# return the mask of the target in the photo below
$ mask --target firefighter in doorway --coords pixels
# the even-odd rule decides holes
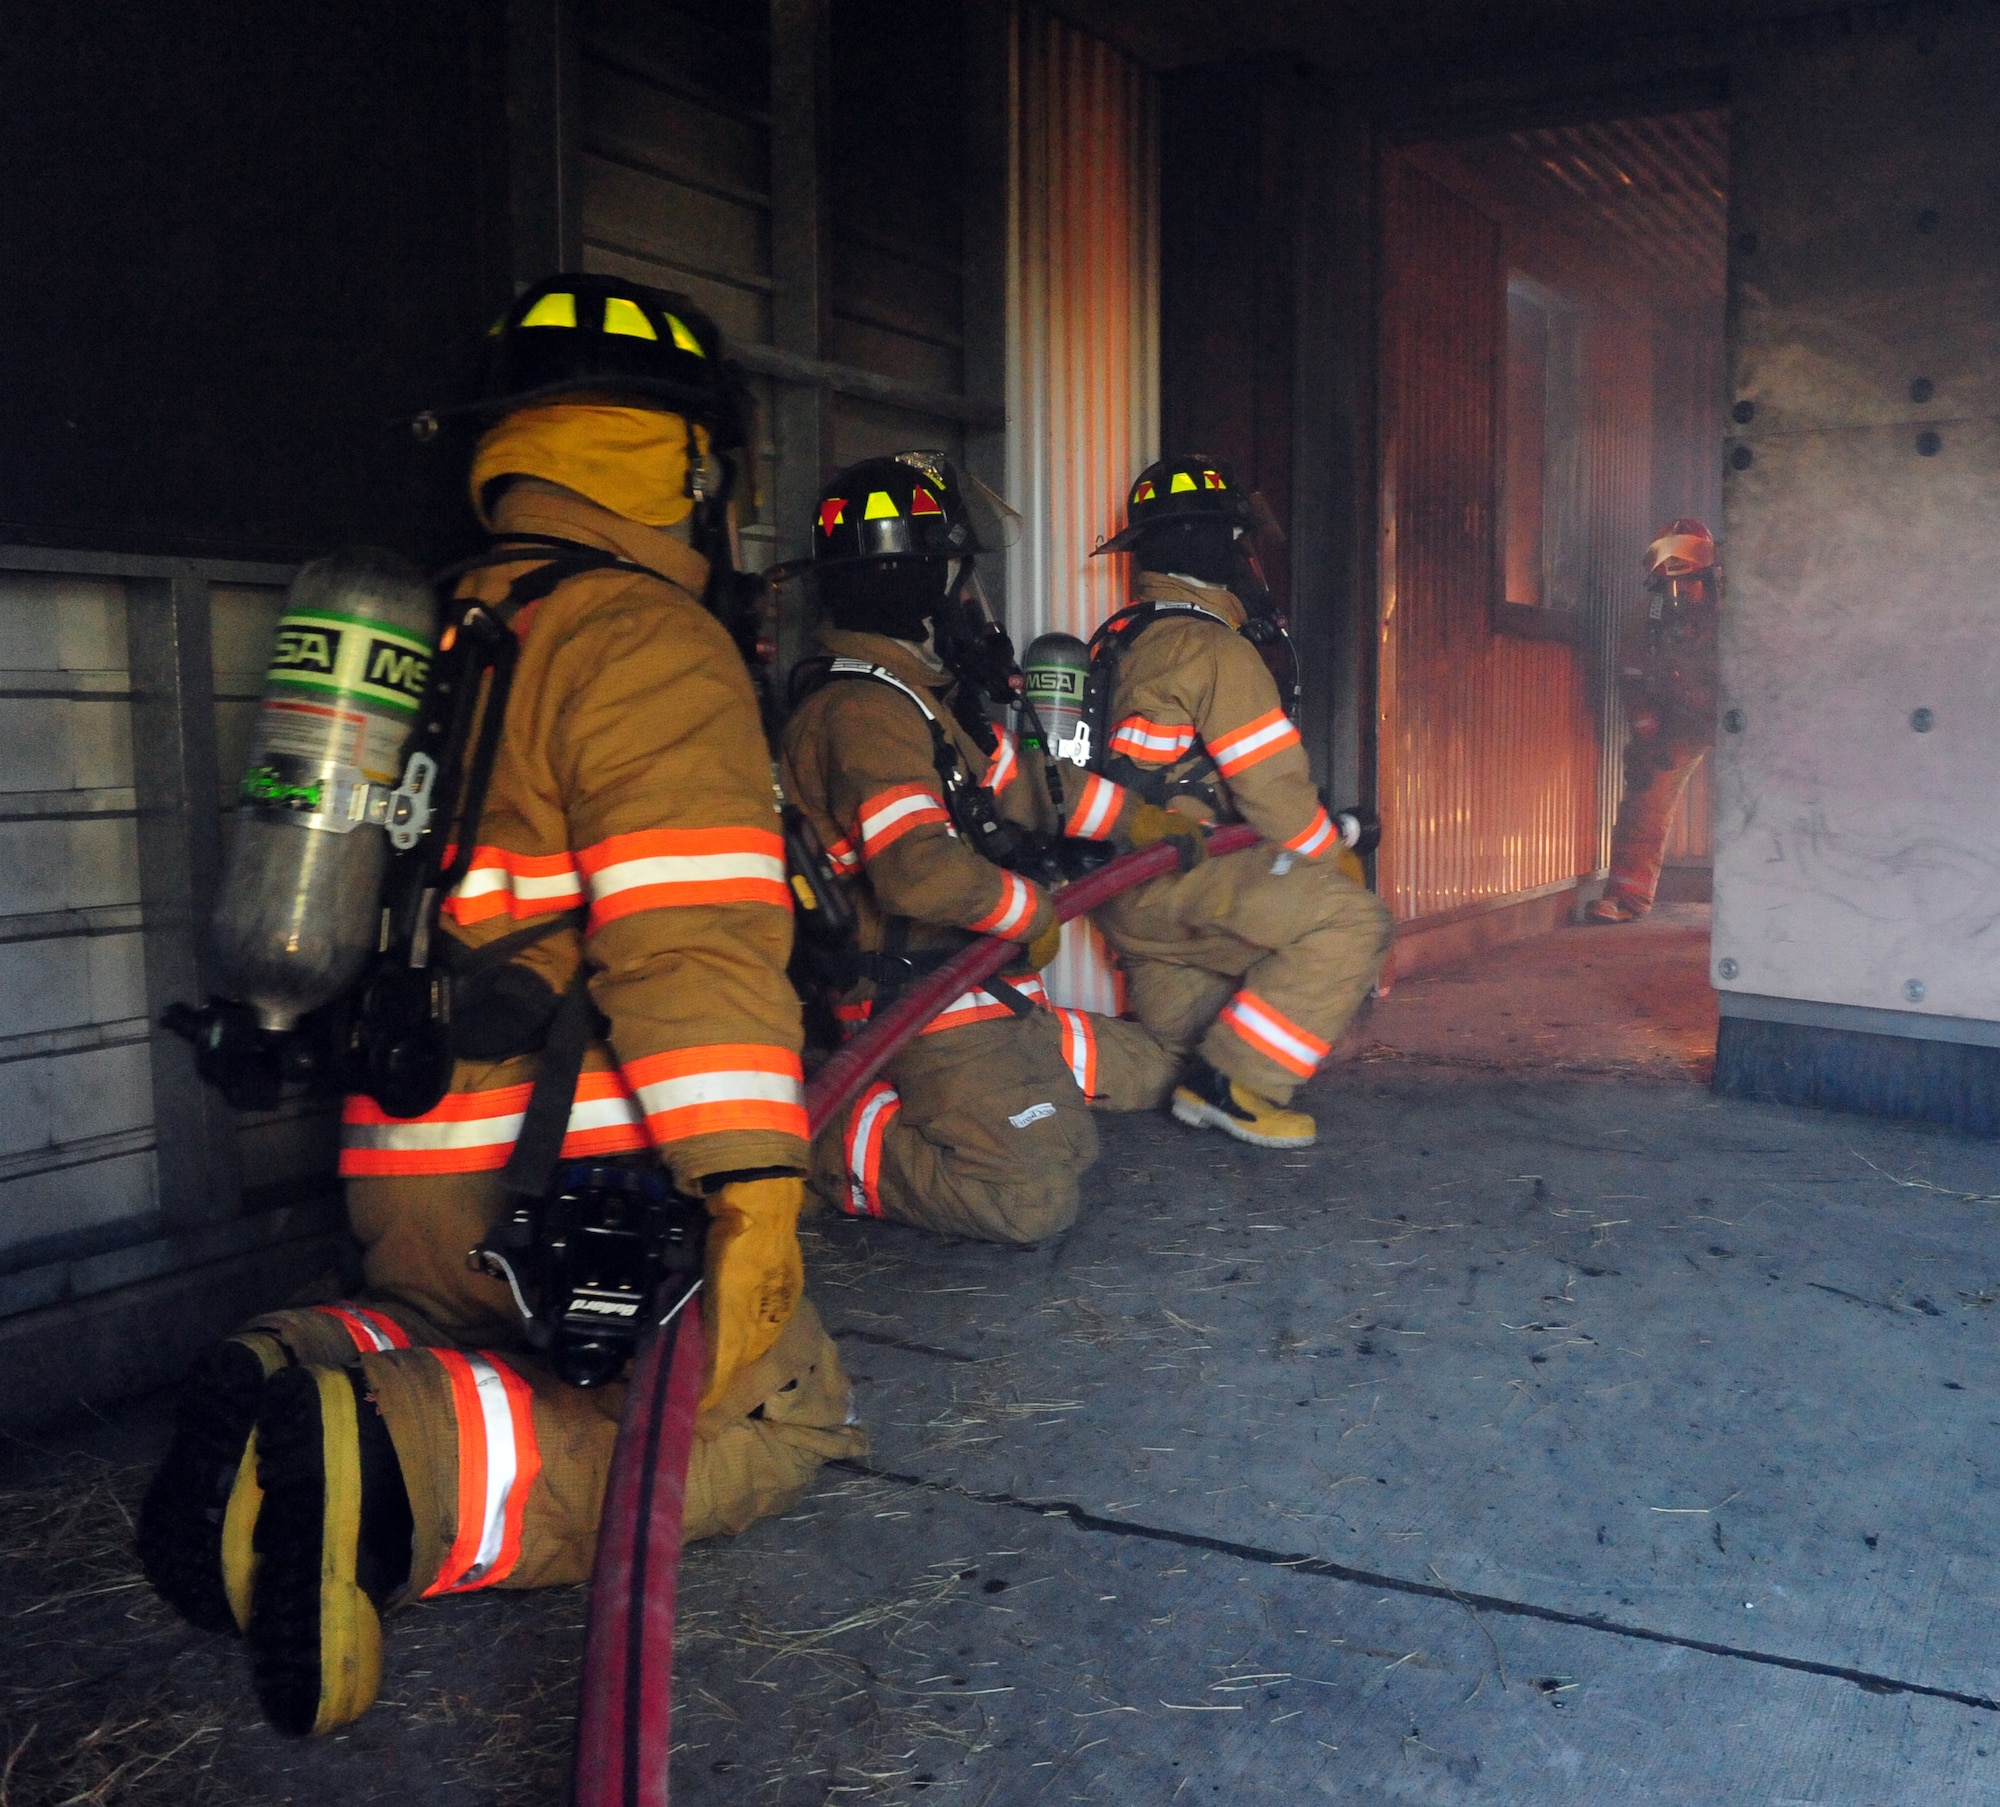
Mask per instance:
[[[1644,553],[1647,606],[1642,648],[1620,669],[1621,688],[1631,729],[1625,752],[1625,788],[1614,831],[1607,888],[1585,911],[1587,921],[1610,924],[1631,922],[1649,913],[1657,893],[1670,823],[1693,772],[1712,746],[1717,692],[1717,629],[1722,572],[1712,535],[1699,519],[1676,519]]]
[[[1002,509],[936,453],[912,452],[868,460],[836,474],[819,498],[810,574],[829,624],[819,635],[823,656],[799,666],[781,752],[784,788],[850,886],[857,920],[853,946],[818,956],[817,975],[843,1031],[852,1032],[911,981],[935,970],[977,935],[1002,935],[1021,949],[1002,975],[951,1003],[819,1139],[811,1188],[830,1208],[990,1241],[1032,1245],[1068,1227],[1078,1211],[1078,1181],[1098,1153],[1089,1103],[1134,1106],[1163,1097],[1172,1075],[1158,1047],[1134,1025],[1049,1007],[1037,973],[1055,953],[1059,932],[1047,884],[1016,870],[1042,810],[1012,734],[987,719],[985,704],[1014,678],[1011,648],[988,615],[973,564],[978,552],[995,549]],[[1191,859],[1200,852],[1194,827],[1155,810],[1150,821],[1109,812],[1098,834],[1127,847],[1149,827],[1176,835]]]
[[[1183,454],[1143,470],[1130,493],[1127,528],[1097,550],[1136,556],[1135,603],[1100,629],[1092,655],[1110,689],[1103,781],[1197,821],[1248,822],[1264,839],[1259,846],[1150,883],[1114,899],[1096,918],[1124,966],[1129,1011],[1187,1068],[1172,1098],[1174,1117],[1260,1147],[1298,1148],[1315,1141],[1314,1119],[1289,1105],[1373,986],[1389,946],[1390,920],[1311,782],[1305,751],[1258,643],[1282,642],[1282,628],[1247,540],[1254,518],[1251,503],[1218,460]]]
[[[468,1252],[509,1208],[500,1175],[519,1132],[552,1011],[582,969],[598,1021],[570,1107],[564,1157],[658,1163],[710,1209],[704,1308],[711,1363],[688,1476],[686,1536],[737,1530],[795,1499],[821,1460],[862,1449],[836,1352],[805,1298],[796,1224],[807,1163],[797,1003],[786,979],[791,924],[767,753],[751,683],[729,635],[702,604],[710,567],[697,548],[727,534],[727,450],[740,405],[714,328],[681,299],[599,276],[559,276],[525,291],[497,330],[470,487],[479,518],[521,557],[474,570],[460,591],[497,604],[557,557],[586,565],[511,614],[521,648],[498,757],[466,875],[444,906],[445,932],[460,952],[512,936],[513,955],[482,1009],[452,1021],[456,1065],[446,1101],[421,1118],[389,1119],[367,1098],[348,1102],[340,1161],[367,1286],[361,1299],[265,1314],[199,1360],[141,1515],[140,1553],[154,1586],[196,1625],[245,1633],[262,1706],[285,1733],[325,1732],[358,1716],[375,1696],[385,1606],[469,1590],[574,1583],[589,1574],[623,1389],[565,1386],[529,1347],[508,1285],[468,1268]]]

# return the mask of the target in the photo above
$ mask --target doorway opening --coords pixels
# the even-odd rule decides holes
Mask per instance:
[[[1530,965],[1640,962],[1643,948],[1671,951],[1688,995],[1666,1015],[1714,1022],[1706,974],[1711,798],[1707,759],[1682,750],[1668,788],[1687,773],[1678,801],[1663,809],[1655,908],[1640,921],[1584,933],[1571,927],[1605,884],[1627,773],[1660,766],[1659,709],[1647,700],[1664,680],[1694,698],[1666,723],[1685,742],[1685,723],[1702,718],[1701,671],[1660,658],[1642,559],[1672,522],[1699,519],[1720,534],[1728,147],[1727,112],[1707,107],[1399,143],[1382,158],[1379,442],[1381,537],[1376,754],[1384,835],[1378,883],[1399,921],[1398,976],[1457,968],[1488,950],[1551,935],[1562,941],[1518,956]],[[1644,1012],[1659,1017],[1661,973],[1650,973]],[[1630,830],[1619,843],[1619,872],[1632,864]],[[1593,1005],[1616,1015],[1621,991]]]

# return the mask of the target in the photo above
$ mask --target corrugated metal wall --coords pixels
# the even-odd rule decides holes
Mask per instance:
[[[131,733],[131,703],[123,585],[100,579],[0,576],[0,1040],[0,1266],[9,1271],[144,1232],[157,1216]]]
[[[1586,310],[1582,469],[1585,492],[1581,547],[1580,625],[1592,670],[1603,675],[1593,688],[1603,725],[1597,744],[1598,773],[1594,829],[1576,869],[1586,871],[1606,866],[1622,786],[1623,754],[1627,731],[1615,678],[1621,634],[1628,650],[1644,643],[1643,551],[1658,531],[1652,512],[1653,380],[1652,333],[1648,323],[1601,302]]]
[[[1017,16],[1013,78],[1008,277],[1008,492],[1025,517],[1024,539],[1009,558],[1010,624],[1019,645],[1051,627],[1086,637],[1126,599],[1129,559],[1089,557],[1094,546],[1118,529],[1131,476],[1158,454],[1158,271],[1156,90],[1153,78],[1130,59],[1037,8],[1022,7]],[[1073,931],[1048,978],[1058,1000],[1108,1011],[1116,1000],[1109,970],[1095,948]]]
[[[1385,827],[1378,886],[1400,921],[1408,921],[1566,881],[1593,863],[1584,841],[1595,822],[1594,743],[1582,664],[1567,643],[1495,633],[1492,612],[1500,577],[1497,549],[1497,415],[1504,348],[1505,273],[1498,225],[1401,158],[1386,163],[1381,419],[1383,548],[1380,635],[1379,799]]]
[[[126,584],[112,578],[0,574],[0,1275],[0,1316],[43,1303],[51,1288],[76,1290],[80,1275],[64,1265],[162,1233],[157,1171],[141,873],[139,868]],[[273,587],[216,585],[211,592],[214,704],[223,788],[215,807],[230,812],[284,591]],[[237,1158],[246,1210],[287,1205],[331,1191],[338,1107],[303,1102],[237,1119]]]

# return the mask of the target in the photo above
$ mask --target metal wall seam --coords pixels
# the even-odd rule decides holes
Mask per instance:
[[[1008,561],[1008,621],[1019,645],[1051,627],[1086,637],[1125,599],[1125,559],[1090,559],[1093,548],[1120,524],[1126,488],[1135,471],[1158,454],[1157,92],[1153,77],[1119,52],[1031,5],[1014,12],[1010,104],[1007,337],[1008,494],[1024,516],[1023,539]],[[1084,936],[1072,934],[1048,975],[1050,994],[1062,1003],[1114,1010],[1117,991],[1109,967]]]

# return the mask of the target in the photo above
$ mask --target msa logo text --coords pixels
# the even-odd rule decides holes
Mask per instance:
[[[569,1309],[569,1314],[591,1314],[627,1318],[636,1316],[638,1308],[636,1304],[591,1297],[581,1297],[572,1300]]]
[[[281,627],[277,635],[273,661],[273,670],[313,673],[333,677],[338,660],[342,636],[337,629],[302,627]]]
[[[391,690],[417,701],[422,699],[428,675],[429,659],[389,641],[371,639],[365,669],[366,682],[375,687]]]

